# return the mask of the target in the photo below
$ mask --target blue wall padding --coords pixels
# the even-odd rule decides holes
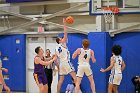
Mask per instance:
[[[80,34],[74,33],[76,34],[68,34],[68,44],[67,45],[69,49],[71,56],[71,61],[77,73],[77,64],[78,66],[77,61],[78,59],[77,58],[74,60],[72,60],[72,55],[75,50],[80,47],[81,49],[82,45],[82,39],[88,38],[87,37],[87,35]],[[65,75],[65,79],[62,86],[61,91],[62,92],[64,92],[66,89],[67,85],[72,83],[70,75],[66,76]],[[59,35],[60,37],[64,35],[62,34]],[[83,81],[82,86],[84,83]],[[84,92],[84,89],[83,90]]]
[[[134,87],[131,81],[132,77],[137,76],[135,75],[139,75],[140,77],[140,33],[136,32],[134,33],[124,33],[116,35],[113,39],[114,43],[114,44],[118,44],[122,46],[123,51],[122,52],[122,56],[124,60],[126,65],[126,69],[123,74],[123,80],[119,89],[120,89],[120,93],[134,93]]]
[[[105,33],[106,35],[106,66],[107,68],[110,64],[110,59],[112,55],[112,51],[111,50],[113,43],[112,39],[109,34],[110,33]],[[107,84],[106,88],[107,89],[108,86],[108,82],[110,74],[110,71],[106,72],[106,86]],[[106,92],[103,93],[107,93],[107,91],[107,90],[106,91]]]
[[[107,34],[103,32],[104,33],[98,32],[96,33],[89,33],[88,38],[89,39],[91,44],[90,47],[93,51],[94,49],[95,55],[96,60],[97,60],[95,64],[92,64],[92,62],[89,63],[91,63],[91,67],[93,72],[94,79],[96,86],[96,92],[99,93],[106,93],[106,86],[107,88],[106,84],[107,80],[106,78],[106,74],[105,73],[101,73],[100,70],[102,68],[106,68],[106,56],[108,56],[107,51],[107,43],[106,41],[111,38],[108,37],[108,34]],[[93,93],[90,91],[86,92],[84,93]],[[89,88],[91,87],[89,87],[88,90],[90,90]],[[85,86],[87,86],[86,84]]]
[[[97,61],[95,64],[92,64],[92,62],[90,62],[93,72],[96,86],[97,93],[107,93],[108,78],[109,78],[110,71],[106,73],[102,73],[99,71],[101,67],[104,68],[108,67],[110,64],[110,60],[111,54],[112,56],[111,49],[113,44],[118,44],[122,46],[122,56],[126,64],[126,68],[124,72],[123,73],[123,79],[121,84],[119,88],[119,93],[133,93],[134,91],[134,87],[132,83],[131,82],[131,78],[136,75],[140,75],[140,71],[139,73],[140,67],[139,69],[140,64],[139,63],[140,59],[139,55],[140,51],[140,42],[135,42],[140,40],[140,33],[125,33],[119,34],[112,38],[110,37],[108,33],[102,32],[98,32],[94,33],[89,33],[88,35],[88,39],[89,39],[91,43],[90,48],[94,50]],[[82,39],[80,35],[82,34],[70,34],[69,39],[68,46],[72,54],[74,50],[80,46]],[[84,93],[91,93],[90,83],[89,82],[86,76],[85,78],[85,75],[82,81],[81,88],[83,92]],[[70,81],[66,82],[66,80],[63,86],[67,85]],[[75,68],[77,67],[77,64],[73,63]],[[77,61],[77,59],[73,61]],[[77,39],[78,37],[79,38],[81,39]],[[77,41],[77,40],[78,40],[78,44]],[[74,37],[74,41],[73,39]]]
[[[11,89],[11,90],[20,91],[25,91],[26,89],[26,39],[25,35],[9,35],[7,36],[0,36],[0,49],[2,52],[2,57],[3,59],[6,55],[7,56],[9,60],[3,60],[3,67],[7,68],[9,71],[8,73],[4,73],[4,75],[9,75],[9,80],[5,80],[7,84]],[[16,44],[16,39],[19,39],[20,40],[20,44]],[[19,49],[19,53],[18,51]]]

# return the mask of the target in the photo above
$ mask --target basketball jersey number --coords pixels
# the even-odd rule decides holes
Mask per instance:
[[[118,58],[119,65],[122,65],[121,62],[120,58],[119,60]]]
[[[84,58],[87,59],[87,54],[86,55],[85,53]]]
[[[62,51],[61,47],[58,48],[59,53],[63,52]]]

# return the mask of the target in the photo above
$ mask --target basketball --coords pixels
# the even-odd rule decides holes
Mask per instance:
[[[66,19],[66,23],[71,24],[75,23],[74,22],[74,18],[72,16],[68,16]]]

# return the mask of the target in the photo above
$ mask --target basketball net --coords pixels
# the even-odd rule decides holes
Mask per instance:
[[[112,23],[112,19],[113,15],[118,14],[119,10],[118,7],[103,7],[102,10],[103,10],[103,14],[105,19],[105,23]]]
[[[38,25],[38,32],[44,32],[44,28],[41,24],[39,27]]]

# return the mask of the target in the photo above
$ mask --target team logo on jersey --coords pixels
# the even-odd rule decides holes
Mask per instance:
[[[58,48],[59,53],[63,52],[62,51],[61,47]]]

